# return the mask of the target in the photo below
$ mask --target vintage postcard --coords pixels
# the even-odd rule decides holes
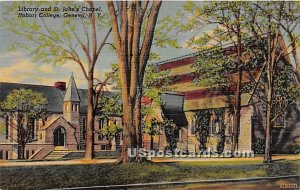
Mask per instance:
[[[296,1],[108,1],[0,1],[0,189],[142,189],[266,189],[299,189],[300,169],[300,12],[300,3]]]

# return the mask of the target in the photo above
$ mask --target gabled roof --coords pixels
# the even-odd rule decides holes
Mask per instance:
[[[78,93],[76,84],[74,78],[73,73],[70,78],[70,81],[69,81],[67,89],[64,97],[64,101],[74,101],[79,102],[80,100],[79,94]]]
[[[52,119],[47,121],[44,126],[41,127],[40,130],[45,130],[56,122],[60,119],[62,119],[67,123],[73,128],[74,128],[69,122],[65,120],[63,116],[56,116],[58,117],[53,117]]]

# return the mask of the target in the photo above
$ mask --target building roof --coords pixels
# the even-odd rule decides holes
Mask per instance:
[[[74,78],[73,73],[70,78],[70,81],[69,81],[67,89],[64,97],[64,101],[73,101],[80,102],[80,98],[78,93],[76,84]]]
[[[62,113],[63,111],[63,104],[66,91],[61,90],[53,86],[38,85],[26,84],[14,83],[0,82],[0,102],[4,101],[9,93],[13,90],[15,89],[19,89],[23,88],[26,89],[30,89],[37,92],[42,93],[44,96],[48,101],[47,107],[46,107],[48,112]],[[77,92],[78,90],[77,98],[81,100],[80,103],[80,112],[82,113],[86,113],[87,109],[87,89],[78,89]]]
[[[0,102],[4,101],[9,93],[13,90],[16,89],[16,90],[21,89],[30,89],[36,92],[38,92],[44,95],[44,96],[48,101],[47,107],[47,111],[52,112],[62,112],[63,107],[63,103],[64,91],[62,91],[56,88],[51,86],[35,85],[28,84],[12,83],[0,82]]]

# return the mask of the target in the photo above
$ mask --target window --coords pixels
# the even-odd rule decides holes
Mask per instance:
[[[288,103],[288,102],[284,96],[276,95],[273,101],[272,102],[272,107],[273,107],[272,111],[273,116],[278,116],[274,122],[273,127],[284,127],[284,114],[281,113],[284,108]]]
[[[7,161],[9,158],[9,151],[6,151],[6,156],[5,157]]]
[[[8,139],[9,133],[9,116],[6,116],[5,120],[6,130],[5,135],[6,139]]]
[[[106,150],[106,145],[101,145],[101,150]]]
[[[3,150],[0,150],[0,159],[3,159]]]
[[[232,134],[233,132],[233,116],[234,115],[230,114],[228,116],[228,134]]]
[[[102,128],[106,126],[109,126],[109,119],[99,119],[99,128],[100,134],[98,136],[98,140],[103,140],[104,138],[104,137],[101,132]]]
[[[86,121],[87,123],[86,118],[83,118],[83,119],[82,123],[83,121],[82,126],[82,132],[83,138],[85,141],[86,137],[86,123],[87,125]]]
[[[75,112],[76,110],[76,104],[73,104],[72,107],[72,112]]]
[[[209,130],[209,134],[215,134],[216,132],[216,117],[215,113],[212,113],[211,117],[210,115]]]
[[[42,140],[42,134],[40,132],[39,139]]]
[[[79,104],[76,104],[76,112],[79,112]]]
[[[98,136],[98,140],[103,140],[103,136],[101,132],[101,131],[105,124],[105,120],[103,119],[99,119],[99,128],[100,134]]]
[[[31,152],[31,155],[34,155],[35,151],[33,149]]]

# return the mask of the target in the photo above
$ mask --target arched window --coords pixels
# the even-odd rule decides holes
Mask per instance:
[[[213,112],[211,116],[210,115],[209,130],[209,134],[215,134],[216,132],[216,116],[214,112]]]
[[[72,104],[72,112],[75,112],[76,110],[76,104]]]

